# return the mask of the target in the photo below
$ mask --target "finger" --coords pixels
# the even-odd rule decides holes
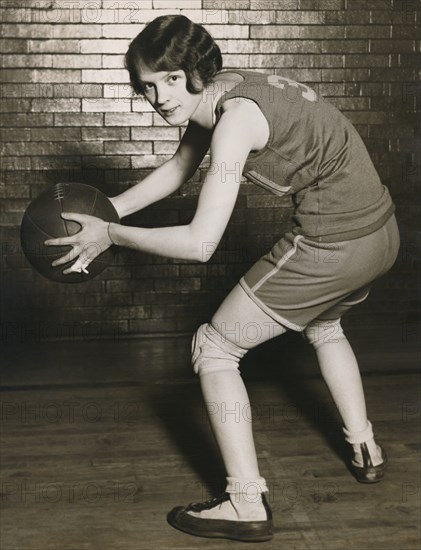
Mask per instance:
[[[61,257],[53,261],[51,265],[54,267],[65,264],[66,263],[70,261],[75,260],[77,259],[79,255],[75,249],[71,249],[68,253]]]
[[[71,237],[64,237],[52,239],[47,239],[49,240],[44,241],[44,245],[49,246],[62,246],[69,245],[74,246],[79,244],[80,243],[74,241],[74,236],[69,236]]]
[[[83,225],[87,223],[92,216],[85,214],[69,212],[62,212],[61,215],[62,218],[68,220],[74,221],[78,223],[83,226]]]
[[[87,274],[89,273],[87,269],[86,269],[89,264],[89,262],[85,262],[80,259],[82,258],[78,258],[78,260],[69,268],[63,271],[64,275],[76,272],[80,273],[82,272]]]

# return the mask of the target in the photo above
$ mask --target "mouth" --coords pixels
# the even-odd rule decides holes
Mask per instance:
[[[169,109],[163,110],[165,109],[161,109],[161,113],[166,116],[169,116],[173,114],[179,107],[180,106],[176,106],[176,107]]]

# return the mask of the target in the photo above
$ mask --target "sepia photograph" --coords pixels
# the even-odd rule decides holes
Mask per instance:
[[[421,546],[421,292],[420,270],[421,138],[421,1],[409,0],[0,0],[0,254],[0,550],[232,550],[418,550]]]

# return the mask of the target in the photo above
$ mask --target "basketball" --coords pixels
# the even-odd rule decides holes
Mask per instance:
[[[26,257],[33,267],[43,276],[53,281],[65,283],[77,283],[86,281],[98,275],[112,262],[115,252],[115,247],[111,247],[96,257],[89,265],[89,273],[71,273],[63,276],[63,271],[75,263],[76,258],[65,264],[54,267],[51,265],[53,261],[65,255],[72,247],[68,246],[47,246],[43,244],[47,239],[71,236],[79,232],[81,227],[78,223],[61,218],[61,212],[71,212],[95,216],[109,222],[119,222],[119,217],[110,200],[99,190],[89,185],[78,183],[57,183],[42,193],[30,203],[23,216],[21,227],[21,247]]]

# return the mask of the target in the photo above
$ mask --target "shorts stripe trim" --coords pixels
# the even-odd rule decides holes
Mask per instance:
[[[369,295],[369,290],[363,297],[357,300],[351,301],[344,301],[340,302],[340,305],[348,306],[352,306],[360,303],[364,301]]]
[[[297,235],[293,241],[293,248],[283,255],[277,263],[275,267],[270,271],[251,288],[252,292],[256,292],[265,282],[279,271],[282,267],[295,253],[297,249],[298,243],[303,237],[302,235]]]
[[[254,294],[252,289],[246,284],[244,277],[242,277],[239,282],[240,285],[247,294],[256,304],[263,311],[270,316],[270,317],[283,326],[289,329],[300,332],[304,330],[305,326],[298,325],[282,317],[276,313],[267,306]]]

